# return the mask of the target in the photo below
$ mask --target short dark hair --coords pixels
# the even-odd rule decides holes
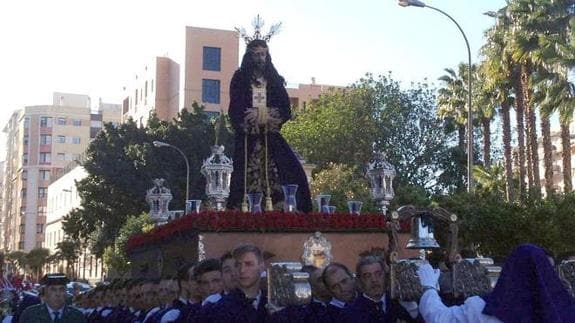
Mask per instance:
[[[345,271],[348,276],[352,278],[354,277],[353,275],[346,266],[340,263],[334,262],[333,262],[324,268],[322,275],[322,280],[324,284],[328,289],[329,291],[329,286],[327,282],[327,277],[333,273],[336,269],[340,269]]]
[[[220,261],[223,265],[223,261],[224,262],[229,259],[234,259],[234,258],[231,252],[230,251],[226,251],[220,258]]]
[[[260,248],[252,244],[244,244],[235,248],[232,252],[233,258],[237,260],[239,258],[244,255],[248,253],[253,253],[256,257],[258,259],[259,263],[263,263],[264,259],[263,258],[263,254]]]
[[[360,258],[360,259],[356,265],[356,275],[361,275],[361,271],[363,267],[369,265],[377,263],[380,264],[382,270],[385,271],[386,266],[385,265],[382,258],[375,256],[367,256]]]
[[[188,276],[189,269],[193,267],[193,264],[191,263],[184,263],[184,264],[180,266],[177,272],[177,277],[178,287],[181,291],[182,286],[181,285],[182,281],[186,281],[189,280],[189,274]]]
[[[222,268],[220,260],[215,258],[211,258],[203,260],[198,264],[198,265],[194,267],[194,276],[196,280],[199,280],[200,276],[208,272],[217,271],[221,272]]]

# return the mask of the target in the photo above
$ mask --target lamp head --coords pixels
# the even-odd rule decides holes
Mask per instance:
[[[169,144],[159,141],[153,141],[153,145],[156,147],[166,147],[170,146]]]
[[[426,6],[424,2],[417,0],[399,0],[398,3],[400,6],[405,7],[411,6],[420,7],[424,7]]]

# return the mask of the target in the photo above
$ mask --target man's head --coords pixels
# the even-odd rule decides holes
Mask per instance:
[[[383,261],[380,257],[368,256],[360,259],[356,267],[356,272],[361,290],[368,296],[373,299],[378,299],[382,297],[385,291],[385,273]]]
[[[235,260],[230,252],[226,252],[225,254],[220,257],[220,260],[222,268],[222,278],[225,291],[230,291],[237,287],[237,274],[235,266]]]
[[[257,246],[248,244],[237,247],[232,253],[235,260],[235,264],[238,276],[238,284],[241,289],[246,289],[253,288],[257,285],[258,287],[261,275],[264,270],[264,266],[263,253]]]
[[[44,287],[44,301],[51,309],[55,310],[59,310],[63,308],[66,302],[66,285],[69,281],[67,277],[63,274],[47,274],[42,278],[41,283]]]
[[[221,264],[219,260],[214,258],[210,258],[202,261],[196,266],[194,271],[194,275],[198,284],[199,289],[203,299],[204,299],[213,294],[223,293],[223,285],[221,268]]]
[[[160,282],[158,290],[158,294],[161,304],[171,304],[174,300],[178,298],[179,292],[177,281],[172,277],[164,277]]]
[[[159,304],[158,297],[157,288],[160,280],[149,279],[144,282],[141,287],[141,291],[143,299],[142,303],[145,309],[149,309]]]
[[[187,285],[189,295],[189,299],[193,302],[201,301],[201,297],[194,271],[195,271],[195,266],[191,266],[188,270],[188,274],[187,276],[188,280]]]
[[[328,265],[324,270],[322,277],[322,279],[325,285],[334,298],[347,303],[352,302],[356,295],[355,281],[353,276],[347,267],[342,264],[334,262]]]
[[[177,274],[177,279],[178,285],[180,292],[179,291],[180,297],[187,299],[191,298],[190,297],[190,290],[188,282],[188,274],[189,270],[194,266],[190,263],[186,263],[179,268]]]
[[[308,280],[311,286],[312,292],[312,296],[318,300],[324,302],[328,302],[332,297],[331,293],[327,289],[324,283],[322,278],[323,270],[311,265],[302,267],[302,271],[306,272],[310,275]]]

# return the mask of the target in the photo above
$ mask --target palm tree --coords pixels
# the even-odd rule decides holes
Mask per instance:
[[[458,132],[458,146],[462,152],[466,150],[465,142],[467,113],[465,108],[467,97],[467,93],[465,89],[465,82],[463,76],[457,73],[451,68],[444,68],[446,74],[440,77],[439,80],[443,82],[443,87],[438,90],[438,116],[456,127]],[[465,64],[460,64],[459,71],[462,71],[461,65]]]
[[[569,82],[567,76],[569,68],[575,67],[575,44],[570,40],[572,36],[570,23],[574,10],[574,0],[559,0],[551,2],[547,1],[540,3],[531,15],[535,16],[531,19],[530,30],[536,34],[538,47],[532,51],[531,57],[537,64],[537,87],[539,91],[539,98],[543,139],[546,190],[548,194],[553,191],[553,159],[550,132],[549,116],[555,112],[559,112],[561,125],[561,138],[563,149],[563,170],[565,191],[569,192],[572,188],[571,177],[571,157],[569,124],[572,120],[573,116],[575,90],[573,84]]]
[[[526,130],[527,138],[527,174],[530,190],[537,195],[540,194],[539,163],[536,122],[536,118],[532,99],[533,95],[533,87],[531,81],[531,76],[541,62],[535,52],[539,49],[538,34],[539,23],[543,17],[541,17],[534,0],[515,0],[509,2],[506,8],[506,15],[510,18],[512,22],[509,30],[506,34],[508,49],[514,62],[518,64],[519,68],[517,78],[514,83],[516,94],[517,104],[523,106],[524,111],[527,124]]]
[[[485,168],[491,168],[491,124],[495,110],[495,106],[499,104],[494,93],[488,85],[486,79],[483,69],[478,70],[474,71],[473,82],[475,84],[473,94],[474,102],[473,106],[477,112],[483,134],[483,162]]]
[[[504,162],[506,189],[506,197],[509,202],[514,199],[513,163],[511,143],[512,138],[511,133],[510,109],[514,102],[511,92],[515,66],[512,61],[509,53],[506,50],[505,35],[508,25],[508,19],[504,14],[505,8],[497,13],[498,20],[497,24],[486,32],[487,42],[482,48],[481,51],[485,59],[480,68],[482,75],[484,75],[484,82],[485,91],[492,92],[494,101],[500,108],[499,112],[502,119]],[[525,192],[525,162],[523,128],[523,113],[518,111],[517,116],[518,138],[518,149],[516,153],[516,162],[519,173],[519,190],[521,197]]]

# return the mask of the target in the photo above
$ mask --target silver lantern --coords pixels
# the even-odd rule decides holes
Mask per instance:
[[[381,152],[375,152],[368,165],[367,172],[367,176],[369,179],[372,198],[376,201],[382,212],[385,215],[391,200],[394,198],[393,181],[396,174],[395,167],[385,160],[385,155]]]
[[[230,184],[231,174],[233,170],[233,161],[224,154],[224,146],[220,145],[214,145],[211,150],[212,154],[202,163],[201,172],[206,177],[206,194],[210,200],[214,202],[216,211],[221,211],[225,209],[225,205],[230,192]]]
[[[165,224],[170,216],[170,212],[168,208],[169,204],[172,199],[172,195],[169,189],[163,186],[165,180],[162,178],[156,178],[158,179],[153,179],[154,187],[148,190],[146,194],[146,201],[150,207],[150,216],[156,225],[160,225]]]

